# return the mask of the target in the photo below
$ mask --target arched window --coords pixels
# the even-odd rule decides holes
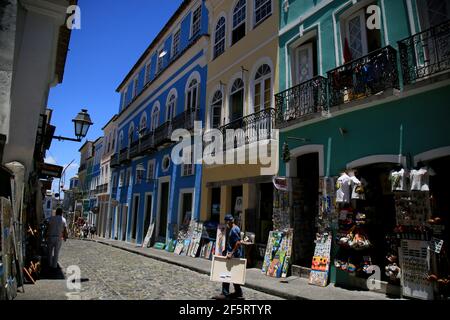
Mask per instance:
[[[115,143],[117,134],[117,130],[115,130],[113,135],[112,148],[111,146],[112,150],[114,150],[115,146]]]
[[[215,93],[212,100],[210,117],[210,127],[213,128],[219,128],[221,124],[221,120],[222,108],[223,97],[222,92],[219,90],[215,92]]]
[[[151,126],[152,124],[151,128],[152,132],[153,130],[154,132],[159,125],[159,104],[156,104],[153,109],[152,115]]]
[[[143,113],[143,115],[141,117],[139,129],[139,132],[142,133],[146,130],[147,126],[147,117],[146,113]]]
[[[199,101],[198,94],[199,83],[198,83],[197,79],[192,79],[190,83],[189,84],[188,90],[186,94],[186,110],[197,110],[199,106],[198,105]]]
[[[226,21],[224,17],[221,17],[217,23],[215,30],[215,34],[214,53],[214,59],[221,55],[224,52],[225,48],[225,41],[226,25]]]
[[[254,96],[254,113],[271,107],[272,98],[271,77],[271,69],[269,65],[263,63],[258,69],[255,75]]]
[[[118,140],[119,147],[119,151],[118,149],[119,153],[124,147],[124,135],[123,131],[121,131],[119,137],[119,142]]]
[[[135,129],[134,127],[134,123],[132,122],[129,127],[128,136],[128,145],[130,146],[134,141],[134,133]]]
[[[166,108],[166,121],[170,121],[175,115],[176,111],[176,96],[177,95],[173,94],[169,97]]]
[[[244,101],[244,83],[242,79],[238,78],[234,82],[231,89],[230,100],[230,105],[231,109],[230,116],[231,114],[230,120],[233,121],[243,117]]]
[[[238,0],[233,10],[232,41],[232,45],[239,41],[241,39],[245,36],[246,28],[246,0]]]

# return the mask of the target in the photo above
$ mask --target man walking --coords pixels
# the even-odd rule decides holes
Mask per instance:
[[[241,243],[240,228],[235,224],[233,215],[229,214],[225,216],[225,221],[227,225],[226,238],[226,250],[221,254],[227,257],[227,259],[236,258],[241,258]],[[229,299],[243,299],[243,294],[241,286],[237,284],[233,284],[234,290],[235,292],[230,294],[230,283],[222,283],[222,294],[214,298],[218,300]]]
[[[57,207],[56,215],[50,218],[49,223],[47,235],[48,251],[49,266],[55,270],[58,266],[58,261],[59,253],[61,246],[62,242],[61,241],[62,239],[67,240],[67,228],[66,219],[62,215],[62,209]]]

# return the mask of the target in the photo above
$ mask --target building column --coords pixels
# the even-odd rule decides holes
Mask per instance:
[[[231,186],[221,186],[221,199],[220,218],[220,222],[223,223],[226,214],[230,214],[232,210],[231,198],[232,198]]]

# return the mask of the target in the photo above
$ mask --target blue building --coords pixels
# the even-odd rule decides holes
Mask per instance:
[[[171,135],[174,130],[182,128],[194,131],[194,121],[204,119],[207,72],[207,62],[206,53],[209,42],[208,29],[208,14],[203,0],[185,0],[169,20],[122,82],[117,89],[121,96],[118,118],[118,133],[116,151],[111,160],[112,174],[112,237],[119,240],[141,244],[150,225],[154,223],[156,240],[164,242],[169,238],[173,237],[177,226],[190,219],[198,220],[200,216],[201,177],[202,171],[201,165],[187,164],[175,165],[171,159],[171,152],[175,144],[171,139]]]
[[[90,180],[89,203],[89,216],[88,221],[94,225],[98,225],[97,219],[98,213],[98,203],[97,194],[98,186],[100,186],[100,165],[103,152],[103,137],[99,137],[93,144],[92,166]]]

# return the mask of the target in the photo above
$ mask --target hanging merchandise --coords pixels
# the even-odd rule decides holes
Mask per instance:
[[[332,236],[326,233],[324,234],[318,234],[315,242],[316,246],[315,248],[309,280],[309,284],[325,287],[328,283],[328,278],[330,263]]]
[[[336,186],[336,202],[339,203],[349,203],[350,201],[350,188],[351,180],[349,176],[348,176],[346,172],[342,172],[340,177],[337,179]]]
[[[402,289],[403,296],[426,300],[433,300],[433,286],[431,282],[427,280],[427,275],[429,272],[429,264],[430,264],[428,252],[428,241],[410,240],[402,240],[399,255],[400,260]]]
[[[389,179],[391,183],[391,189],[393,192],[398,191],[407,191],[408,189],[408,183],[409,173],[402,168],[401,170],[395,171],[396,170],[391,171]]]
[[[397,225],[404,226],[424,226],[429,219],[431,215],[431,210],[429,194],[428,192],[412,191],[407,193],[395,194],[395,205],[396,211]]]
[[[263,272],[267,270],[266,274],[269,276],[278,278],[287,276],[289,266],[290,262],[290,258],[292,251],[292,242],[293,230],[289,229],[284,232],[272,232],[272,239],[269,238],[270,244],[269,242],[267,248],[271,247],[271,251],[266,251],[266,256],[264,260],[263,268]]]
[[[429,191],[429,176],[431,176],[435,175],[434,171],[430,168],[427,167],[423,167],[417,170],[411,170],[410,176],[411,178],[411,191]]]
[[[365,200],[365,187],[367,184],[366,180],[358,175],[358,173],[355,169],[355,171],[350,171],[348,174],[350,178],[351,199],[352,200]]]
[[[397,282],[400,280],[401,276],[401,270],[399,266],[398,265],[397,256],[393,255],[391,255],[387,257],[387,259],[388,263],[385,268],[385,273],[391,282]]]

